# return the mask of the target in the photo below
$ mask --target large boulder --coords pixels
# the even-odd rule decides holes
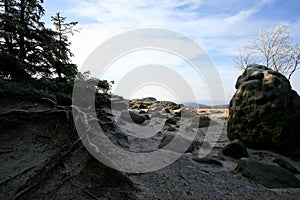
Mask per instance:
[[[300,145],[300,98],[296,92],[292,90],[289,80],[281,74],[261,65],[248,65],[243,74],[239,77],[235,86],[237,90],[230,102],[227,132],[228,138],[231,140],[238,139],[243,142],[248,146],[254,148],[272,148],[289,149],[299,147]]]
[[[229,156],[234,158],[237,159],[244,157],[249,157],[249,155],[247,149],[244,144],[237,139],[226,145],[222,148],[222,152],[225,156]]]

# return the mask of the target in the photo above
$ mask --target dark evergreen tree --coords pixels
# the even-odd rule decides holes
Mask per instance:
[[[11,54],[13,54],[13,37],[15,33],[16,29],[15,24],[14,22],[16,18],[15,14],[16,12],[14,8],[15,1],[4,0],[1,0],[0,15],[0,30],[1,28],[0,35],[0,41],[1,47],[0,45],[1,51],[6,51],[10,53]]]
[[[73,79],[77,71],[77,66],[71,63],[70,58],[73,55],[69,49],[70,43],[68,40],[68,35],[72,34],[76,31],[74,27],[78,22],[65,23],[65,17],[61,17],[59,13],[52,18],[56,30],[46,29],[41,19],[45,12],[42,6],[43,0],[0,0],[0,56],[1,60],[0,67],[0,77],[4,78],[21,79],[25,79],[29,77],[39,77],[54,78],[56,75],[60,80],[67,79]]]
[[[41,19],[45,12],[42,6],[43,0],[1,0],[0,28],[0,32],[1,52],[3,58],[9,57],[9,61],[13,56],[18,61],[14,63],[23,63],[19,66],[3,66],[1,67],[12,68],[11,70],[6,70],[11,72],[12,74],[16,67],[22,67],[24,72],[32,76],[45,73],[50,73],[45,69],[41,68],[29,59],[31,54],[33,54],[35,50],[39,48],[37,44],[37,33],[44,29],[44,24]]]
[[[70,49],[69,35],[73,35],[74,33],[78,31],[78,30],[74,28],[78,23],[79,22],[66,22],[66,17],[61,16],[59,12],[55,14],[57,15],[51,17],[51,19],[55,27],[55,31],[57,32],[55,39],[56,39],[55,46],[53,47],[54,53],[53,57],[54,59],[54,68],[59,80],[66,79],[72,79],[74,78],[76,73],[77,73],[77,66],[71,63],[71,59],[70,59],[73,55]]]

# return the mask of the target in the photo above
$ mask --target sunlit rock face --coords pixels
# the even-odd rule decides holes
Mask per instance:
[[[230,102],[229,115],[227,131],[228,138],[231,140],[238,139],[243,142],[248,146],[254,148],[291,148],[300,147],[300,98],[296,92],[292,90],[289,80],[285,76],[266,67],[265,66],[253,64],[254,65],[248,65],[244,72],[238,79],[235,86],[237,90]]]

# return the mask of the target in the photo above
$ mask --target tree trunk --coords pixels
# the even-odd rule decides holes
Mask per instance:
[[[12,56],[13,54],[13,48],[11,38],[8,36],[10,35],[5,35],[4,37],[6,45],[7,45],[8,51]],[[4,11],[6,16],[8,16],[9,11],[9,7],[8,0],[4,0]],[[8,25],[8,23],[7,18],[4,24],[4,30],[6,34],[8,34],[10,31]]]
[[[25,59],[25,54],[26,56],[25,49],[25,42],[24,29],[26,25],[25,20],[25,11],[26,7],[25,2],[27,0],[21,0],[20,5],[20,22],[21,26],[18,31],[19,31],[19,49],[20,47],[19,52],[19,56],[21,59]]]

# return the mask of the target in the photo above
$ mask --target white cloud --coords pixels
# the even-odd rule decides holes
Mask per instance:
[[[262,19],[254,18],[257,13],[261,11],[265,5],[271,4],[274,0],[252,1],[246,1],[250,6],[237,8],[241,2],[237,0],[231,1],[229,7],[235,7],[234,12],[221,12],[210,15],[201,10],[202,6],[222,7],[230,3],[219,0],[212,1],[184,0],[175,0],[157,1],[139,0],[133,1],[121,0],[117,1],[105,0],[89,0],[87,1],[75,0],[72,7],[68,12],[93,23],[80,24],[81,32],[72,37],[72,50],[76,56],[73,61],[80,66],[91,52],[100,44],[110,38],[125,31],[149,27],[169,29],[184,34],[203,46],[206,51],[211,55],[212,59],[216,59],[216,63],[222,77],[227,96],[231,96],[236,78],[240,72],[234,69],[230,62],[223,64],[219,61],[220,57],[231,59],[237,54],[238,49],[244,45],[249,36],[256,34],[259,30],[274,27],[280,22],[269,19]],[[300,22],[296,23],[289,23],[290,27],[300,30]],[[142,56],[134,59],[140,60],[147,59]],[[113,75],[117,76],[116,69]]]
[[[249,17],[250,17],[258,11],[258,9],[257,8],[253,8],[248,10],[243,10],[238,13],[237,15],[231,16],[225,19],[224,21],[229,24],[235,24],[241,22],[246,22],[244,21],[249,19]]]

